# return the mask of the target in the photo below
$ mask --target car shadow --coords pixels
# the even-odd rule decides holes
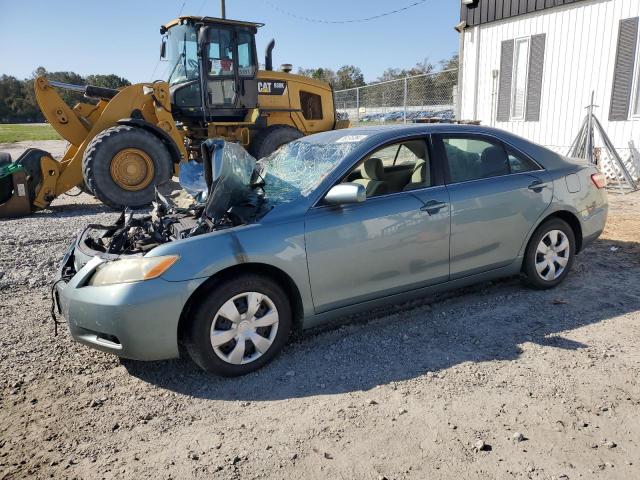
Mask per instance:
[[[579,255],[572,271],[566,281],[555,289],[544,291],[528,289],[516,278],[480,284],[444,294],[372,311],[335,322],[321,329],[308,332],[291,342],[271,364],[258,371],[240,378],[222,378],[203,372],[189,360],[150,362],[122,361],[130,374],[152,384],[182,394],[204,399],[257,401],[328,395],[367,390],[377,386],[410,379],[463,364],[518,359],[522,352],[521,345],[529,342],[550,348],[577,350],[588,346],[569,338],[572,330],[640,309],[640,243],[600,240]],[[603,285],[615,286],[609,291]]]

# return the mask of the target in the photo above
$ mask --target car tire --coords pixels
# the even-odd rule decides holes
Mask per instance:
[[[549,289],[555,287],[565,279],[573,264],[576,244],[574,230],[563,220],[556,217],[546,221],[536,229],[527,246],[523,264],[523,270],[525,283],[534,289]]]
[[[194,362],[204,370],[225,377],[241,376],[259,369],[273,359],[285,345],[291,331],[292,319],[291,307],[287,295],[280,286],[269,278],[252,274],[244,274],[232,279],[224,280],[211,286],[200,298],[191,312],[184,343],[187,351]],[[255,313],[248,311],[250,303],[254,305]]]

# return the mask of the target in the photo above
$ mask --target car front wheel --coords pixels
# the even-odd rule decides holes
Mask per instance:
[[[213,286],[201,299],[194,309],[186,340],[186,348],[191,357],[200,367],[209,372],[228,377],[243,375],[256,370],[272,360],[285,344],[291,329],[291,310],[287,295],[273,280],[255,275],[242,275],[236,278]]]
[[[523,270],[526,282],[531,286],[538,289],[547,289],[555,287],[565,279],[572,266],[575,253],[575,236],[571,227],[564,221],[558,218],[554,218],[543,223],[534,233],[527,247],[524,260]]]

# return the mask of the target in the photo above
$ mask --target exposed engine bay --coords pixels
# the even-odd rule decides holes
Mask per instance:
[[[128,209],[124,210],[114,225],[89,224],[80,239],[86,247],[95,252],[113,255],[132,254],[143,254],[162,244],[256,221],[269,210],[265,201],[261,173],[262,166],[239,145],[218,140],[209,140],[202,144],[203,164],[184,170],[191,173],[180,177],[183,188],[194,196],[194,202],[188,207],[178,207],[157,191],[151,214],[135,215]]]

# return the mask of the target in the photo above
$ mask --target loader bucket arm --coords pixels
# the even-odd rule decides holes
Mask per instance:
[[[164,82],[155,82],[151,84],[135,84],[116,90],[87,86],[81,86],[51,82],[46,77],[38,77],[33,84],[37,102],[45,118],[50,124],[69,144],[62,159],[57,160],[45,151],[27,158],[23,156],[16,161],[24,164],[29,175],[28,192],[32,210],[46,208],[54,198],[83,183],[83,157],[87,147],[95,137],[105,130],[123,123],[134,123],[138,128],[146,129],[159,138],[169,148],[174,164],[174,173],[178,171],[178,165],[181,160],[186,160],[188,156],[184,142],[184,132],[176,126],[172,113],[168,84]],[[66,104],[58,93],[56,88],[65,88],[81,92],[90,97],[99,99],[97,104],[80,103],[72,108]],[[0,218],[5,213],[0,204]],[[14,192],[15,197],[17,190],[10,186]]]
[[[81,121],[81,117],[70,107],[65,103],[56,90],[49,82],[46,77],[40,76],[34,82],[34,88],[37,102],[43,115],[48,122],[63,138],[76,147],[80,146],[86,138],[89,131],[90,127]]]

